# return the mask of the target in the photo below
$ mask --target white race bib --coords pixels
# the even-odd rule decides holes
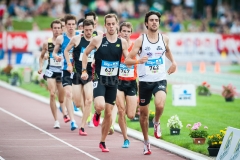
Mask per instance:
[[[100,75],[105,76],[116,76],[118,72],[119,62],[120,61],[106,61],[102,60]]]
[[[47,69],[46,68],[45,75],[48,77],[52,77],[53,73],[53,72]]]
[[[50,58],[50,65],[52,66],[61,67],[62,66],[62,62],[60,62],[54,59],[55,58]]]
[[[152,74],[163,73],[164,71],[164,66],[162,65],[163,63],[163,59],[161,58],[157,59],[152,59],[148,60],[145,64],[145,68],[146,72],[147,75]]]
[[[95,50],[93,50],[89,53],[88,58],[88,62],[92,62],[94,58],[94,56]],[[84,52],[86,48],[82,47],[81,49],[80,58],[79,56],[79,61],[82,61],[82,57]]]
[[[120,65],[119,76],[124,77],[134,77],[134,65],[132,65],[129,69],[125,64],[121,63]]]

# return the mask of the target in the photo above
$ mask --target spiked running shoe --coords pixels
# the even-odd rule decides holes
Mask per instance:
[[[73,131],[78,128],[78,125],[77,127],[76,122],[71,122],[71,131]]]
[[[108,135],[112,135],[114,132],[114,127],[112,126],[111,125]]]
[[[160,139],[161,137],[161,131],[160,126],[160,122],[156,123],[154,123],[154,134],[155,138]]]
[[[143,153],[145,155],[150,155],[151,153],[150,146],[149,142],[148,144],[144,144],[144,148]]]
[[[66,114],[63,118],[65,123],[69,122],[70,120],[70,119]]]
[[[99,114],[96,113],[96,111],[93,117],[93,123],[96,128],[99,124],[100,122],[100,120],[101,113]]]
[[[79,135],[83,136],[87,136],[87,134],[84,130],[84,128],[80,128],[79,131]]]
[[[123,143],[122,148],[129,148],[129,145],[130,143],[128,139],[127,138],[124,142],[124,145]]]
[[[101,143],[100,142],[99,147],[102,151],[103,152],[109,152],[109,151],[108,147],[107,149],[105,143]]]

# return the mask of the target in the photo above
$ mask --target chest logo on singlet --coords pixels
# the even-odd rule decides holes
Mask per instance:
[[[116,76],[118,72],[119,62],[120,61],[106,61],[102,60],[100,75],[105,76]]]
[[[95,49],[93,50],[92,50],[88,56],[88,62],[92,62],[94,58]],[[81,49],[80,58],[79,56],[79,61],[82,61],[82,57],[84,52],[86,48],[84,47],[82,47]]]
[[[102,43],[102,47],[107,47],[108,43],[108,41],[106,41],[103,45]]]
[[[156,50],[163,50],[161,46],[158,46]]]
[[[120,44],[116,44],[116,47],[120,47]]]
[[[150,59],[145,63],[145,67],[146,73],[147,75],[152,74],[163,73],[164,71],[163,61],[162,57],[161,57],[157,59]]]
[[[151,49],[151,48],[147,46],[146,48],[145,46],[145,50],[148,51]]]

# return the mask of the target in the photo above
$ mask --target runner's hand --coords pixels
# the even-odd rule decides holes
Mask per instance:
[[[88,78],[88,74],[86,72],[82,72],[81,78],[84,80],[87,80]]]
[[[68,66],[67,69],[68,72],[71,73],[73,72],[73,67],[72,66]]]
[[[173,63],[172,64],[168,70],[169,71],[167,71],[169,75],[175,72],[177,67],[177,64],[175,62]]]
[[[56,56],[55,59],[59,62],[61,62],[62,58],[61,56]]]
[[[46,52],[44,55],[44,60],[48,60],[49,56],[48,52],[47,54]]]
[[[43,73],[42,72],[42,68],[39,68],[38,73],[39,74]]]
[[[148,61],[148,57],[147,56],[143,56],[140,60],[139,58],[139,64],[142,64]]]

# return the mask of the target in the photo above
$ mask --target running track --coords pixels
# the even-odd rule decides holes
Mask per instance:
[[[147,159],[156,160],[178,160],[185,159],[164,150],[151,146],[152,154],[153,155],[147,156],[142,155],[143,147],[143,143],[137,139],[130,138],[130,148],[126,149],[121,148],[123,141],[122,135],[116,132],[112,135],[107,137],[106,144],[110,151],[109,153],[102,153],[98,147],[100,136],[100,131],[101,127],[91,128],[86,127],[87,134],[89,135],[84,137],[78,135],[78,130],[70,131],[70,123],[64,124],[60,111],[58,112],[61,129],[53,129],[53,124],[54,122],[50,111],[50,107],[46,104],[1,87],[0,88],[0,123],[1,121],[0,130],[0,159],[11,160],[55,160],[53,159],[62,160],[70,159],[73,160],[88,160],[92,159],[111,160],[142,160],[140,159],[149,160]],[[74,116],[78,124],[80,124],[80,117]]]

